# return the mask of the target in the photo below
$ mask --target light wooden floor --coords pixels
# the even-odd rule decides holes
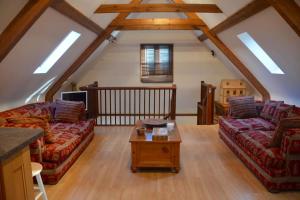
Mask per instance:
[[[50,200],[115,200],[113,199],[144,200],[148,199],[155,200],[165,200],[169,199],[176,200],[227,200],[299,200],[300,198],[300,192],[286,192],[275,194],[269,193],[252,174],[227,147],[219,138],[217,132],[218,126],[202,126],[182,125],[178,127],[183,141],[181,145],[181,170],[178,174],[166,172],[154,172],[132,173],[130,170],[130,145],[128,141],[132,127],[96,127],[96,135],[93,141],[76,162],[60,181],[57,185],[45,187]]]

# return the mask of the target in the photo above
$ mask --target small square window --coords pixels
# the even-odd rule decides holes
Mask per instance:
[[[141,73],[141,82],[173,82],[173,44],[141,44],[140,49],[140,59]]]

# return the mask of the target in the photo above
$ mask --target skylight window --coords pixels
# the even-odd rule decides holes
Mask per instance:
[[[259,60],[272,74],[284,74],[284,73],[279,67],[272,59],[262,48],[246,31],[245,33],[238,34],[237,36],[244,44]]]
[[[80,36],[81,34],[74,31],[71,31],[63,40],[51,53],[46,59],[34,72],[34,74],[47,73],[52,67],[61,57],[72,45]]]

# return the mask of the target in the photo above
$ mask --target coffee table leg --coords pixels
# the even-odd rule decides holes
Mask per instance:
[[[137,170],[137,168],[133,166],[131,166],[131,169],[134,174]]]
[[[175,173],[178,173],[180,169],[180,167],[175,167],[174,169]]]

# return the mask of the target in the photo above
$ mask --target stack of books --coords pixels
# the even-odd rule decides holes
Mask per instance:
[[[153,128],[152,135],[152,140],[167,140],[168,138],[168,129],[166,128]]]

